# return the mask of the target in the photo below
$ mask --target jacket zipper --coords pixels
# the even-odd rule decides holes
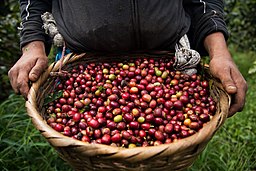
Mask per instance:
[[[138,5],[137,0],[131,0],[132,12],[132,21],[133,29],[135,40],[135,47],[140,49],[142,47],[140,34],[141,34],[140,24],[139,17]]]

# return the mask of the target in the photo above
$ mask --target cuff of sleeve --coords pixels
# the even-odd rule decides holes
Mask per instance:
[[[227,30],[228,29],[226,29],[223,27],[212,27],[210,28],[206,31],[204,35],[199,36],[197,44],[195,45],[195,49],[199,52],[201,56],[208,56],[208,52],[206,50],[204,46],[204,40],[206,37],[207,36],[213,33],[220,32],[224,35],[225,39],[228,40],[229,34]]]
[[[45,43],[46,51],[47,55],[49,53],[52,41],[51,40],[49,36],[47,35],[39,22],[31,22],[30,20],[30,23],[23,23],[23,27],[24,26],[20,33],[20,47],[21,49],[27,44],[33,41],[41,41]]]
[[[197,27],[196,31],[193,37],[192,42],[193,47],[192,48],[196,50],[200,53],[201,56],[207,56],[208,54],[204,46],[204,41],[205,37],[213,33],[218,32],[222,32],[226,40],[228,39],[229,35],[226,24],[222,17],[221,17],[217,15],[214,15],[208,18],[208,16],[204,19],[198,24],[200,27]]]

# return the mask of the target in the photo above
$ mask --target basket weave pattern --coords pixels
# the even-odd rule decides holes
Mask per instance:
[[[158,146],[140,147],[128,149],[99,144],[90,144],[65,136],[51,128],[46,122],[45,110],[43,106],[44,100],[53,87],[55,80],[50,76],[50,72],[55,72],[59,70],[60,62],[55,62],[42,74],[37,82],[32,85],[26,104],[28,114],[32,119],[34,125],[56,150],[62,158],[66,161],[76,170],[87,170],[122,171],[148,171],[181,170],[185,169],[193,164],[197,157],[203,150],[218,129],[226,120],[230,103],[230,99],[226,92],[222,88],[219,82],[213,80],[212,91],[212,95],[217,103],[217,109],[216,113],[210,122],[209,122],[195,134],[189,137],[177,141],[170,144],[165,144]],[[77,65],[91,62],[117,60],[121,61],[126,58],[135,58],[139,55],[115,56],[105,56],[100,57],[95,54],[82,54],[78,55],[70,54],[65,57],[62,65],[64,70],[68,70]],[[140,57],[148,55],[140,55]]]

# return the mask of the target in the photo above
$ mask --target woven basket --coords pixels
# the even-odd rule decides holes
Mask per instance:
[[[59,70],[60,65],[60,61],[58,61],[49,66],[48,70],[42,74],[37,82],[33,83],[32,87],[30,90],[26,104],[28,114],[32,119],[34,125],[56,150],[62,158],[66,161],[76,170],[116,171],[148,171],[183,170],[191,166],[198,156],[204,149],[207,144],[221,125],[226,121],[230,103],[230,99],[226,92],[222,88],[219,82],[215,80],[213,81],[212,90],[212,95],[217,103],[217,109],[216,113],[210,122],[209,122],[198,132],[193,135],[169,144],[165,144],[157,146],[140,147],[128,149],[99,144],[90,144],[65,136],[51,128],[46,122],[45,110],[43,107],[44,99],[50,91],[53,86],[55,79],[50,76],[50,72],[55,72]],[[81,55],[68,54],[63,61],[63,69],[68,70],[74,66],[79,64],[91,62],[117,60],[122,60],[127,57],[132,58],[132,57],[136,58],[138,55],[123,55],[122,57],[117,55],[101,57],[100,55],[92,54],[79,54]],[[147,56],[146,54],[140,55],[138,56]]]

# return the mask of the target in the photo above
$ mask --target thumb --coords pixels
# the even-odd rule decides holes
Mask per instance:
[[[237,92],[237,88],[235,84],[235,83],[232,78],[231,72],[230,70],[227,72],[223,72],[220,77],[221,82],[224,88],[227,92],[227,93],[231,94],[235,94]]]
[[[36,64],[34,66],[31,70],[29,74],[29,79],[32,81],[36,81],[44,70],[46,69],[47,65],[47,60],[44,60],[39,58],[36,62]]]

